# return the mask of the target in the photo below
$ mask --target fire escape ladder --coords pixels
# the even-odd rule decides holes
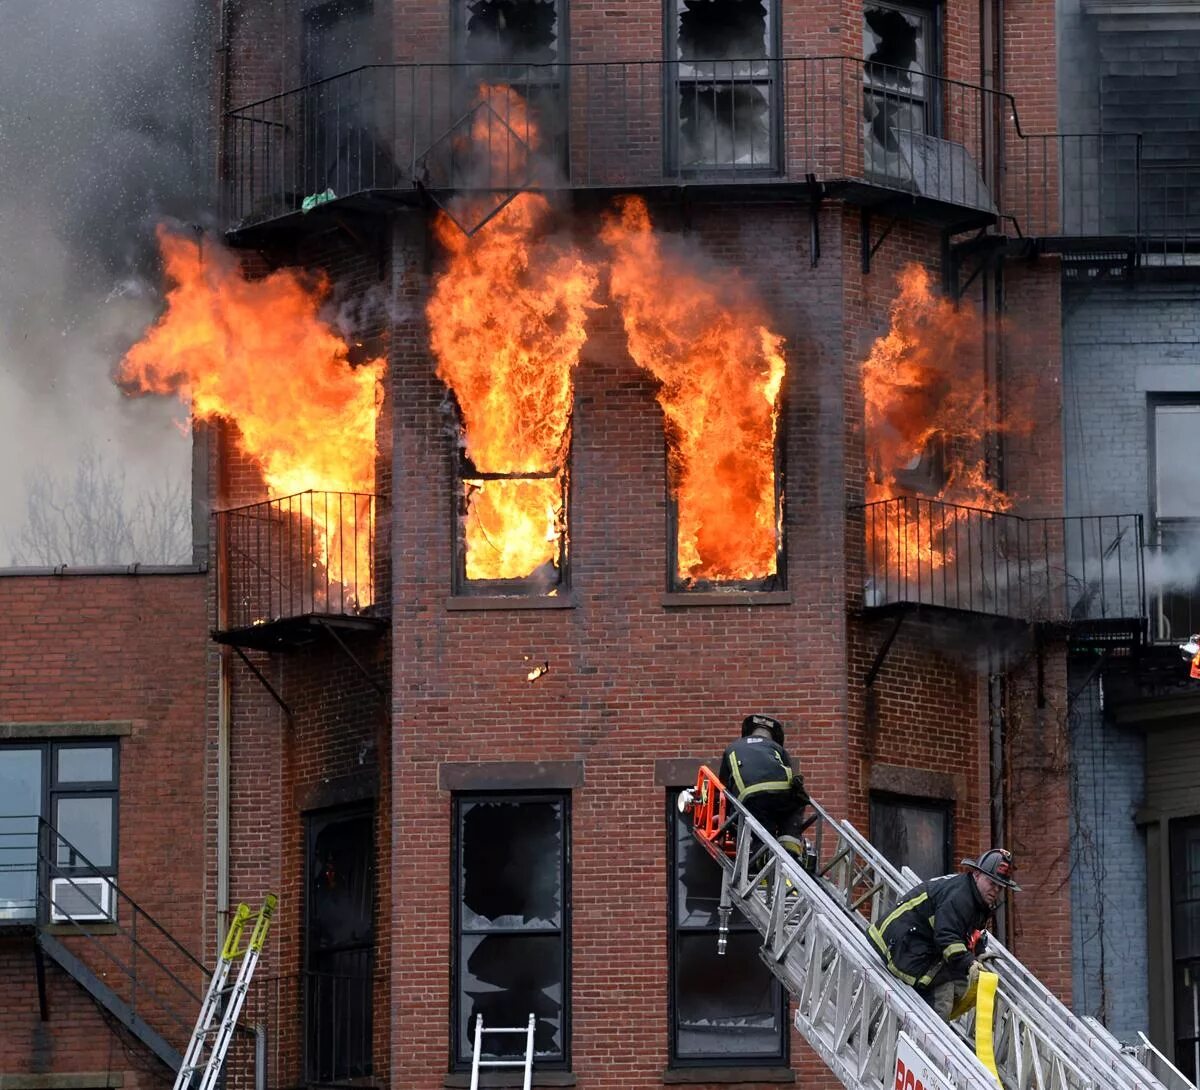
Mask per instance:
[[[80,958],[70,951],[60,939],[42,929],[37,934],[38,949],[47,955],[81,986],[91,997],[173,1072],[177,1071],[182,1061],[182,1054],[137,1013],[133,1006],[121,998]]]
[[[98,1005],[172,1071],[178,1070],[193,1017],[209,973],[205,966],[117,885],[111,868],[96,867],[43,818],[38,820],[36,857],[37,899],[36,911],[35,956],[41,1019],[48,1020],[54,1014],[46,989],[45,961],[47,957],[72,978]]]
[[[796,1027],[847,1090],[891,1090],[896,1084],[898,1052],[915,1053],[954,1090],[1010,1090],[1166,1090],[1163,1083],[1109,1035],[1073,1014],[995,938],[988,936],[988,950],[996,955],[999,981],[994,998],[992,1039],[995,1074],[975,1054],[974,1011],[946,1024],[911,987],[891,976],[868,935],[869,924],[881,922],[920,879],[909,870],[897,871],[849,821],[835,819],[816,803],[803,864],[784,848],[722,786],[710,769],[701,767],[695,789],[680,796],[698,842],[722,869],[718,949],[721,953],[734,909],[762,936],[761,958],[793,996]]]

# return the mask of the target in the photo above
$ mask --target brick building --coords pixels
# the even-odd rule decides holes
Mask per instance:
[[[202,849],[203,919],[179,922],[185,946],[210,951],[234,904],[277,890],[281,908],[245,1023],[261,1031],[235,1048],[234,1076],[280,1086],[353,1082],[411,1088],[469,1085],[471,1024],[536,1020],[538,1085],[836,1084],[789,1022],[786,995],[754,955],[756,936],[736,928],[725,960],[715,955],[714,877],[675,818],[674,797],[758,709],[780,717],[811,794],[921,874],[943,873],[997,841],[1015,850],[1024,891],[1000,921],[1010,946],[1065,1002],[1072,1000],[1067,676],[1070,651],[1137,643],[1145,608],[1100,562],[1129,548],[1117,510],[1066,514],[1063,467],[1061,260],[1054,11],[1046,0],[974,5],[707,3],[597,8],[556,3],[432,5],[285,0],[221,5],[222,225],[250,283],[273,284],[285,267],[319,271],[355,322],[337,364],[360,375],[381,360],[370,485],[335,486],[315,467],[284,496],[249,423],[228,412],[204,428],[199,485],[215,513],[208,576],[173,631],[190,634],[178,679],[190,716],[188,825]],[[697,525],[743,503],[715,437],[682,421],[700,403],[750,405],[749,388],[769,394],[737,418],[752,443],[757,553],[718,563]],[[917,336],[929,371],[883,415],[908,443],[887,442],[863,392],[863,364],[892,327]],[[514,360],[566,399],[472,400],[490,375],[456,370],[496,328],[495,371]],[[519,533],[480,497],[522,492],[550,497],[535,563],[489,563]],[[939,287],[915,320],[895,309],[914,268]],[[717,385],[702,392],[690,348],[719,337]],[[515,277],[484,261],[498,236],[525,249]],[[38,1070],[65,1079],[107,1068],[92,1058],[47,1060]],[[53,717],[5,697],[0,718],[26,724]],[[122,805],[122,840],[162,830]],[[546,420],[555,425],[548,449],[520,446]],[[975,470],[991,507],[955,489]],[[479,436],[489,428],[516,453],[495,457]],[[288,310],[261,308],[287,338]],[[283,399],[262,359],[262,393]],[[787,365],[775,387],[765,378],[776,356]]]

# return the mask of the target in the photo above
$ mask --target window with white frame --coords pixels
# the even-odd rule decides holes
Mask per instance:
[[[471,1066],[476,1019],[482,1014],[484,1027],[522,1027],[533,1014],[535,1056],[538,1067],[565,1069],[569,1062],[569,797],[566,793],[504,794],[490,795],[461,794],[454,797],[454,991],[452,999],[452,1058],[457,1069]],[[525,1038],[520,1035],[487,1036],[483,1050],[503,1059],[524,1056]]]
[[[49,899],[47,911],[52,915],[95,915],[108,905],[98,884],[86,883],[81,879],[115,876],[117,863],[118,797],[118,744],[114,740],[20,741],[0,746],[0,922],[38,918],[40,882],[44,882]],[[45,847],[44,858],[39,859],[39,842]],[[42,819],[51,827],[42,832]]]
[[[721,870],[696,841],[687,822],[679,820],[674,792],[667,798],[670,932],[669,1023],[669,1062],[672,1067],[781,1065],[787,1062],[786,1005],[784,991],[758,955],[762,939],[749,923],[736,909],[730,919],[727,950],[723,956],[717,950]]]

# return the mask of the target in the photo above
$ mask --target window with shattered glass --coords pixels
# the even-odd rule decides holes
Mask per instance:
[[[758,955],[762,939],[740,913],[732,914],[726,954],[717,954],[718,911],[722,872],[696,841],[687,822],[680,819],[672,796],[668,804],[671,944],[670,1001],[670,1061],[673,1066],[776,1066],[787,1062],[786,1007],[783,989]]]
[[[668,8],[668,66],[675,97],[673,142],[675,167],[682,172],[720,168],[771,170],[777,167],[776,102],[779,52],[774,0],[673,0]]]
[[[868,175],[894,182],[911,182],[914,160],[923,154],[923,139],[934,132],[933,98],[934,90],[929,77],[937,75],[934,10],[930,8],[873,2],[864,5],[863,26],[864,88],[863,119],[865,165]]]
[[[568,1066],[569,996],[567,945],[568,927],[568,801],[565,795],[458,796],[455,800],[455,938],[454,1059],[460,1069],[471,1065],[476,1017],[482,1014],[484,1027],[525,1027],[532,1012],[535,1019],[535,1058],[538,1066]],[[483,1050],[497,1058],[523,1058],[525,1045],[524,1035],[486,1035]]]

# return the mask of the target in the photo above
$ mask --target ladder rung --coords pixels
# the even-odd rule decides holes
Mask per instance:
[[[526,1059],[514,1060],[489,1060],[481,1057],[479,1061],[479,1066],[511,1067],[513,1066],[526,1067]]]
[[[528,1034],[528,1027],[510,1028],[502,1028],[482,1027],[480,1032],[485,1033],[489,1033]]]

